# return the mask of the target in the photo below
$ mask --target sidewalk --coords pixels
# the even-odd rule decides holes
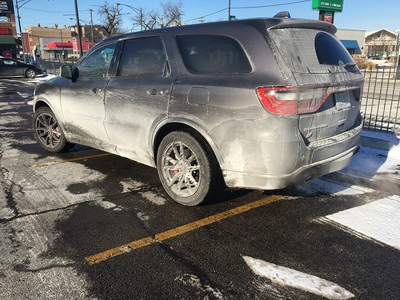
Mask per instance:
[[[384,173],[391,174],[400,179],[400,144],[399,137],[393,134],[363,130],[361,140],[361,149],[353,158],[349,168],[373,174],[380,173]]]
[[[362,146],[381,150],[390,151],[399,146],[400,142],[399,139],[400,137],[396,137],[396,135],[389,133],[384,133],[377,131],[373,131],[363,130],[361,140],[361,144]]]

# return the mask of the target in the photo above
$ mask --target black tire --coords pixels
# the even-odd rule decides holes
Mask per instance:
[[[157,152],[157,169],[160,180],[165,190],[171,198],[177,202],[186,206],[194,206],[200,204],[220,187],[219,180],[220,169],[210,149],[203,142],[203,145],[192,135],[186,132],[177,131],[169,133],[161,142]]]
[[[72,147],[74,145],[67,142],[64,134],[54,114],[49,107],[41,107],[36,110],[34,114],[33,127],[34,135],[36,139],[43,149],[47,150],[46,151],[55,153],[62,152]]]
[[[36,73],[34,69],[27,69],[25,73],[25,77],[33,79],[36,77]]]

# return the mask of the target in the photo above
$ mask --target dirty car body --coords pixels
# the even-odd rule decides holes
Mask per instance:
[[[36,87],[34,108],[34,129],[37,140],[48,151],[56,152],[65,150],[73,143],[85,144],[157,168],[161,182],[171,198],[185,205],[196,205],[209,198],[224,186],[231,188],[278,189],[342,169],[349,163],[353,154],[358,150],[362,126],[360,107],[363,78],[347,51],[334,35],[336,28],[329,23],[306,20],[274,18],[263,18],[185,26],[127,34],[110,38],[95,47],[73,67],[62,66],[60,77]]]

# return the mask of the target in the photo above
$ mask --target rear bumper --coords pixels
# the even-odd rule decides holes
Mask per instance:
[[[346,167],[350,162],[353,156],[359,150],[359,145],[357,145],[340,154],[330,158],[301,167],[291,174],[279,175],[255,174],[242,173],[227,171],[223,172],[227,186],[233,188],[245,188],[267,190],[281,189],[291,185],[299,183],[331,173],[338,171]]]
[[[358,126],[350,130],[329,138],[312,143],[306,146],[302,140],[290,141],[279,148],[269,147],[267,152],[258,152],[253,147],[252,152],[257,158],[251,166],[250,162],[247,169],[223,169],[223,173],[226,185],[231,188],[246,188],[266,190],[280,189],[334,172],[338,171],[346,167],[350,162],[352,157],[358,150],[360,146],[362,127],[362,122]]]

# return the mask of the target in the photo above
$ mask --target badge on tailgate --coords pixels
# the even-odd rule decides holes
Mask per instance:
[[[351,109],[350,96],[350,91],[346,90],[348,91],[338,92],[336,92],[335,95],[336,107],[338,111],[348,110]]]

